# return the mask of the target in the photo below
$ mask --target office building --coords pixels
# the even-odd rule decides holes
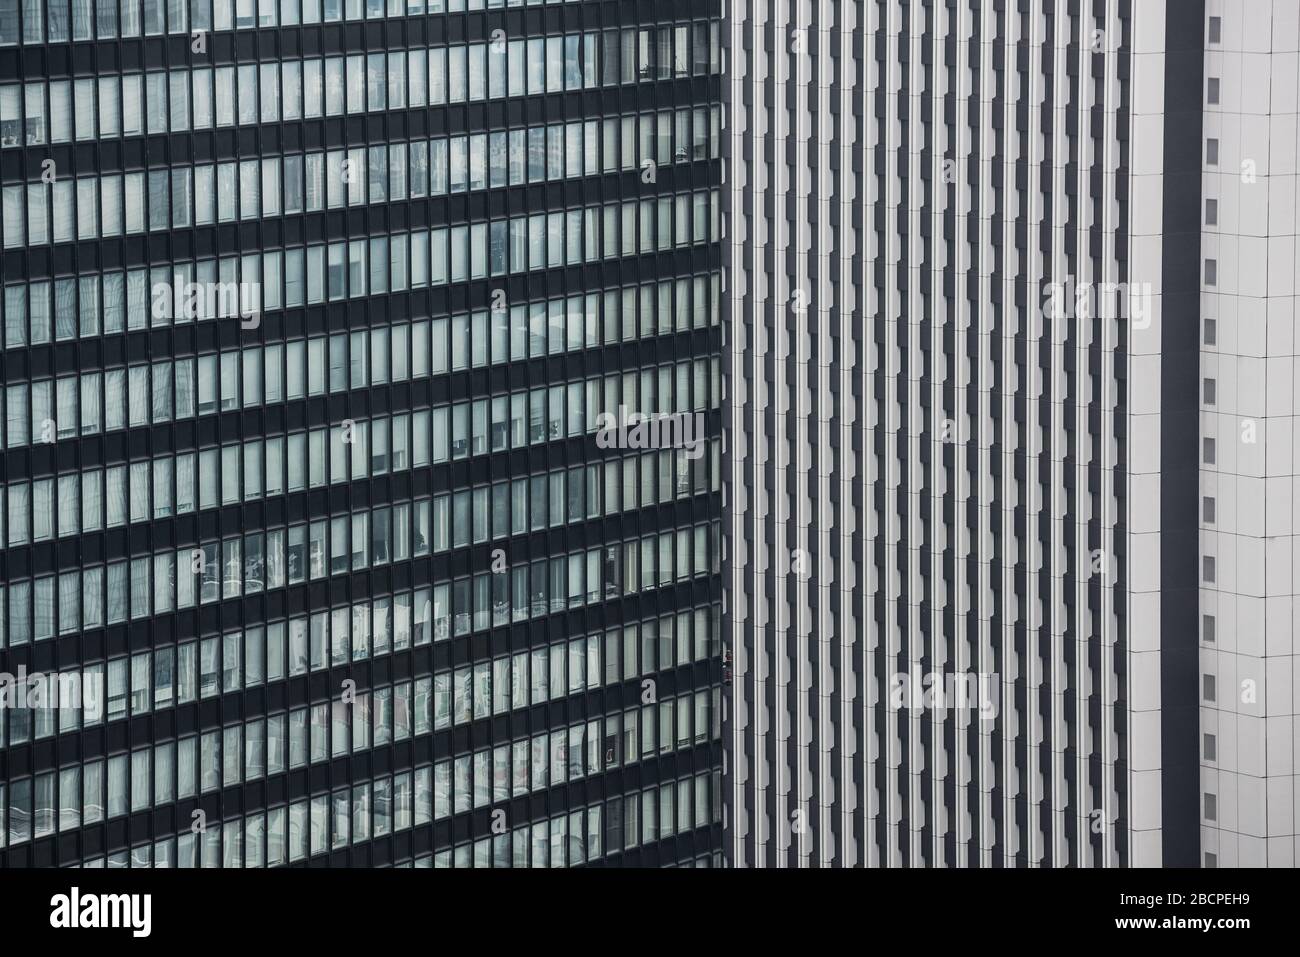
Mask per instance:
[[[1297,682],[1295,580],[1300,568],[1294,512],[1298,491],[1295,445],[1297,112],[1300,5],[1291,0],[1239,4],[1207,0],[1201,226],[1200,377],[1199,598],[1201,650],[1198,673],[1201,852],[1203,866],[1295,867],[1300,798],[1296,788]]]
[[[736,866],[1186,866],[1294,861],[1290,423],[1294,264],[1297,3],[1141,0],[794,0],[728,6],[725,223],[724,625],[732,661],[726,689],[726,858]],[[1236,445],[1245,414],[1258,419],[1258,446]],[[1257,163],[1260,188],[1234,179],[1247,156]],[[1239,705],[1243,678],[1257,683],[1255,700]]]
[[[720,605],[721,24],[715,3],[470,0],[0,0],[0,240],[3,244],[0,370],[0,670],[30,695],[0,706],[0,866],[134,867],[715,865],[721,862]],[[706,429],[695,446],[600,442],[601,415],[623,407],[642,413],[699,413]]]

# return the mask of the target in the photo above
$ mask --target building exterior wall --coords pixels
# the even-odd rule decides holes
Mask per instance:
[[[0,0],[0,180],[3,289],[0,361],[0,673],[66,672],[105,684],[93,707],[0,707],[0,865],[169,866],[523,866],[719,864],[719,232],[721,32],[715,3],[628,4],[578,0],[192,0]],[[602,442],[601,412],[698,414],[697,449]],[[205,314],[190,314],[190,283],[213,293]]]
[[[1166,129],[1165,91],[1200,66],[1182,53],[1184,19],[1200,22],[1192,3],[1170,23],[1164,2],[1026,3],[795,0],[729,5],[724,378],[727,382],[724,618],[734,660],[727,728],[728,851],[735,866],[1118,866],[1162,863],[1165,819],[1190,810],[1165,809],[1167,769],[1181,759],[1185,792],[1195,786],[1192,753],[1162,736],[1162,694],[1191,707],[1191,637],[1169,641],[1165,550],[1194,553],[1195,515],[1160,480],[1174,452],[1192,469],[1194,402],[1165,392],[1165,365],[1187,364],[1161,334],[1162,304],[1172,282],[1164,245],[1167,200],[1189,177],[1169,175],[1165,144],[1191,120]],[[938,710],[922,691],[930,676],[962,676],[985,696]],[[1172,434],[1163,420],[1171,408],[1185,421]]]
[[[1219,23],[1204,36],[1205,83],[1202,89],[1207,153],[1203,168],[1201,303],[1202,380],[1200,384],[1201,436],[1207,444],[1201,458],[1200,784],[1199,811],[1205,866],[1295,867],[1296,858],[1296,736],[1295,571],[1300,561],[1293,517],[1297,497],[1295,413],[1297,58],[1300,47],[1300,10],[1295,2],[1206,2],[1207,14]]]

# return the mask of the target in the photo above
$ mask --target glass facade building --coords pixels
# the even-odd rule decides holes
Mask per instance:
[[[720,251],[721,30],[717,3],[585,0],[0,0],[0,326],[0,672],[15,678],[0,714],[0,865],[116,867],[712,865],[721,862]],[[700,413],[707,428],[703,452],[599,443],[600,416],[622,407],[650,413]]]

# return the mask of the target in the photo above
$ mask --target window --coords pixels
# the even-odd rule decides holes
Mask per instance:
[[[1217,799],[1215,794],[1207,792],[1204,795],[1204,816],[1207,821],[1215,821],[1217,818]]]
[[[1217,324],[1215,319],[1204,319],[1204,344],[1208,346],[1212,346],[1217,344]]]
[[[1220,44],[1222,41],[1222,17],[1210,16],[1208,23],[1208,42],[1212,44]]]
[[[1220,79],[1216,77],[1209,77],[1207,85],[1207,100],[1210,105],[1216,105],[1220,103]]]
[[[133,656],[131,660],[131,711],[132,715],[147,713],[150,709],[152,701],[151,674],[151,660],[149,652],[142,652]]]
[[[1218,201],[1215,199],[1206,199],[1206,211],[1205,215],[1206,225],[1213,226],[1218,225]]]
[[[1217,260],[1211,259],[1205,259],[1205,284],[1212,287],[1217,285]]]
[[[1203,400],[1205,404],[1212,406],[1216,404],[1216,380],[1212,378],[1205,378],[1203,381]]]
[[[1208,643],[1214,643],[1216,631],[1216,619],[1214,615],[1202,615],[1202,636],[1204,641]]]
[[[1215,464],[1216,460],[1216,453],[1215,440],[1212,438],[1203,438],[1203,460],[1205,464]]]
[[[1206,156],[1207,165],[1213,166],[1217,166],[1219,162],[1219,141],[1216,137],[1207,139]]]
[[[1207,733],[1203,735],[1203,756],[1204,760],[1211,761],[1217,760],[1217,745],[1216,736],[1212,734]]]
[[[1215,521],[1215,512],[1216,500],[1212,497],[1203,497],[1203,521],[1212,525]]]
[[[200,645],[199,685],[201,697],[206,698],[220,693],[219,648],[219,640],[215,638],[203,639]]]
[[[1203,699],[1207,702],[1216,702],[1216,689],[1215,678],[1213,675],[1203,674]]]
[[[1203,556],[1203,581],[1207,583],[1214,583],[1216,580],[1216,571],[1215,558],[1212,556]]]

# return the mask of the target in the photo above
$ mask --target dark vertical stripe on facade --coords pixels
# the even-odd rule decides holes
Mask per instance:
[[[1197,683],[1199,644],[1197,553],[1198,549],[1199,429],[1200,229],[1203,135],[1201,92],[1203,88],[1205,0],[1180,0],[1170,3],[1166,23],[1163,229],[1161,394],[1162,414],[1161,447],[1161,728],[1163,863],[1166,867],[1199,865],[1199,763],[1195,730],[1199,722]]]

